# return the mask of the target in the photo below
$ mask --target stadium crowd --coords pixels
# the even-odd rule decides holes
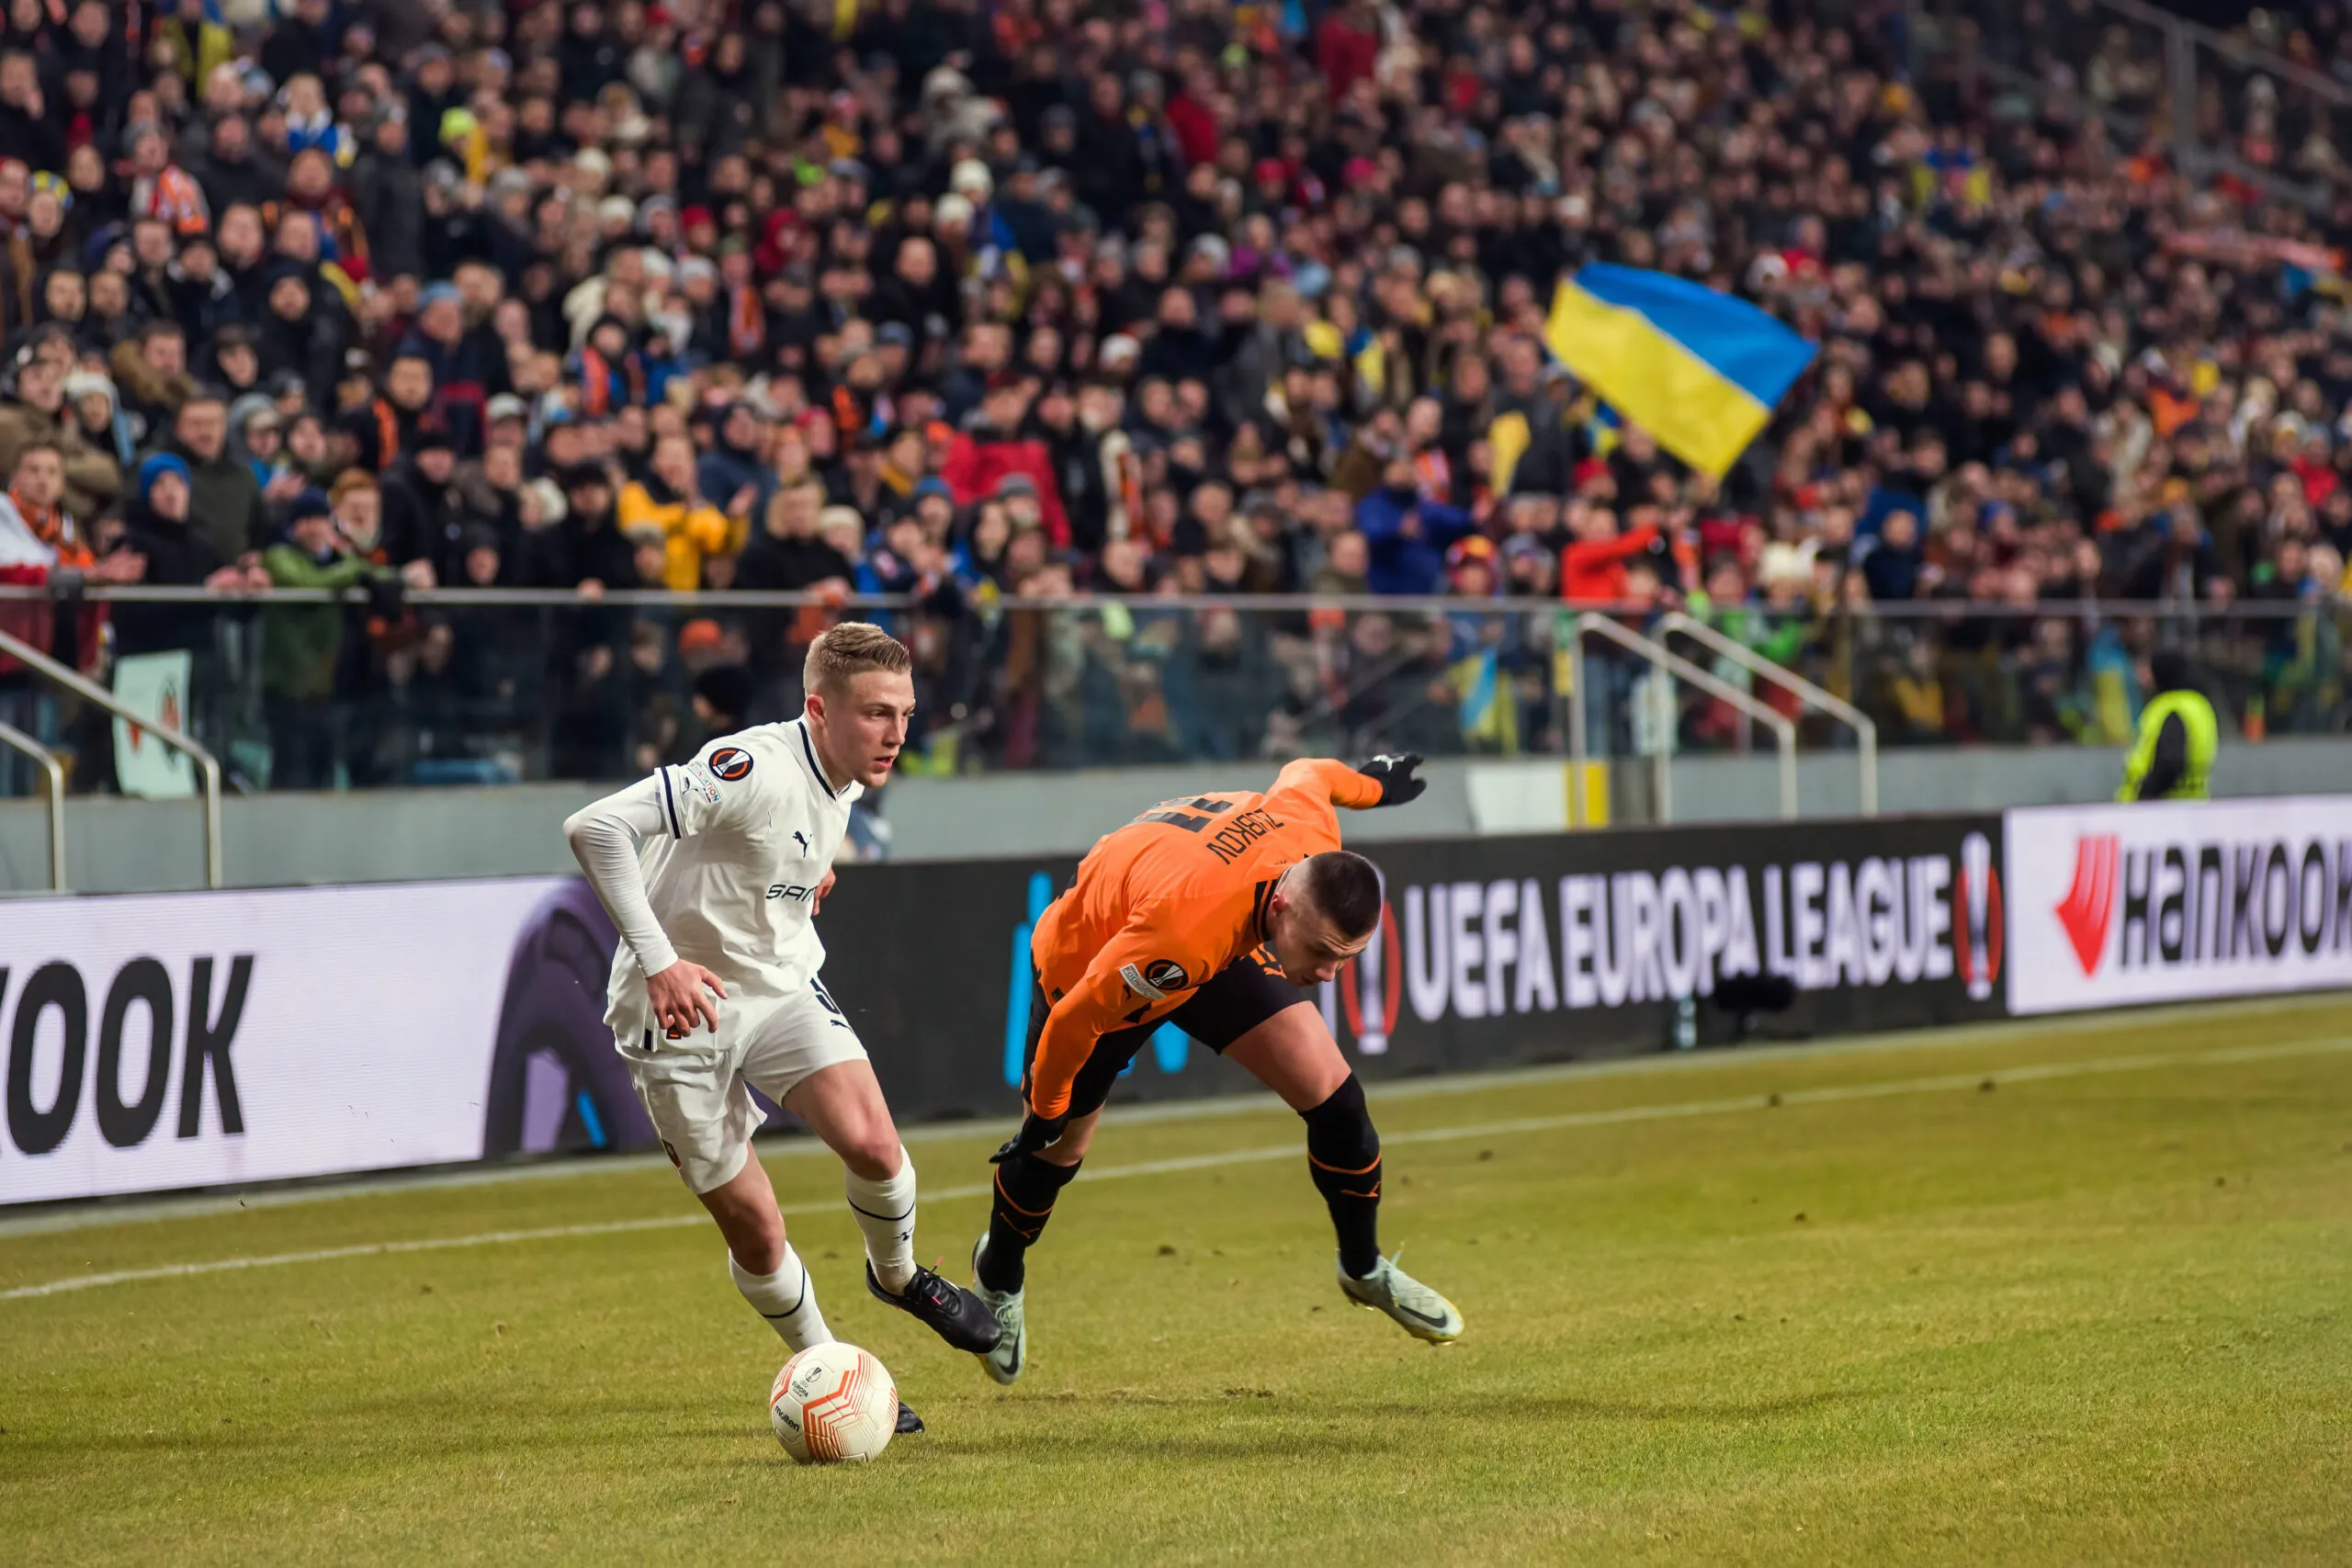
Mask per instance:
[[[2352,204],[2328,214],[2178,176],[2165,156],[2049,104],[2000,102],[1945,60],[1911,72],[1897,5],[1870,0],[1716,6],[1616,0],[1178,0],[1136,8],[1057,0],[7,0],[0,24],[1,581],[50,592],[0,603],[0,623],[96,672],[137,653],[188,651],[195,721],[250,779],[285,787],[514,774],[614,777],[796,703],[798,650],[835,614],[886,617],[916,646],[925,703],[916,767],[1012,766],[1408,743],[1430,751],[1557,746],[1554,606],[1607,606],[1634,622],[1681,606],[1866,704],[1894,740],[2120,738],[2156,645],[2185,646],[2241,728],[2335,727],[2344,660],[2335,612],[2352,545],[2352,356],[2340,271]],[[1553,282],[1589,259],[1679,273],[1765,305],[1821,346],[1769,430],[1720,481],[1687,469],[1596,401],[1546,346]],[[1313,612],[1101,603],[1099,595],[1365,595]],[[89,603],[74,584],[200,586],[217,604]],[[828,602],[784,610],[659,599],[694,590],[803,590]],[[560,590],[563,608],[467,605],[461,589]],[[1726,743],[1738,727],[1704,702],[1679,716],[1687,741]],[[56,728],[19,671],[0,676],[0,704]],[[2091,606],[2120,598],[2181,611],[2118,619]],[[1365,607],[1378,596],[1444,596],[1447,606]],[[1594,657],[1615,694],[1634,673]]]

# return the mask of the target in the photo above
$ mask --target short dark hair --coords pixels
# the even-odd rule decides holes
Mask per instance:
[[[1373,863],[1363,856],[1344,850],[1322,852],[1309,858],[1302,864],[1303,890],[1309,902],[1327,919],[1341,941],[1353,941],[1372,934],[1381,917],[1383,901],[1380,876]]]

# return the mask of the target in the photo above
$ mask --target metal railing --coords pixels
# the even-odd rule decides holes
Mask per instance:
[[[1655,628],[1661,637],[1675,634],[1687,636],[1716,653],[1795,696],[1799,702],[1848,726],[1855,732],[1859,773],[1858,801],[1860,815],[1873,818],[1878,812],[1877,725],[1854,705],[1683,612],[1672,612],[1657,620]]]
[[[64,818],[65,773],[55,752],[14,726],[0,722],[0,743],[28,757],[44,772],[47,787],[47,822],[51,890],[66,892]]]
[[[996,596],[976,588],[960,607],[888,595],[578,593],[558,590],[447,590],[415,596],[413,615],[318,590],[237,595],[144,588],[88,592],[110,613],[87,679],[107,688],[113,652],[188,651],[187,702],[175,728],[218,759],[224,786],[249,792],[624,780],[688,754],[715,730],[696,700],[707,671],[744,705],[718,710],[755,725],[798,712],[801,657],[814,631],[844,616],[875,619],[913,649],[919,708],[904,771],[913,776],[1419,750],[1432,756],[1530,756],[1614,758],[1639,771],[1660,725],[1690,754],[1760,745],[1751,710],[1699,683],[1653,676],[1642,660],[1590,638],[1584,725],[1566,723],[1578,615],[1601,615],[1657,641],[1790,719],[1807,751],[1980,744],[2121,744],[2128,739],[2159,650],[2183,654],[2233,739],[2352,735],[2352,600],[2316,597],[2193,604],[2166,601],[1898,602],[1855,607],[1818,599],[1730,604],[1680,621],[1665,605],[1565,605],[1553,599],[1341,595]],[[61,728],[0,712],[58,752],[74,792],[119,789],[105,714],[69,697]],[[1763,674],[1689,625],[1704,625],[1785,674]],[[14,767],[0,793],[32,793],[31,769]],[[30,886],[31,802],[17,808]]]
[[[1066,611],[1119,605],[1133,611],[1225,609],[1247,613],[1325,610],[1396,614],[1532,613],[1569,610],[1613,615],[1657,616],[1657,604],[1499,596],[1481,599],[1454,596],[1356,593],[1195,593],[1129,594],[1079,592],[1067,596],[970,595],[969,606],[983,610]],[[922,596],[905,593],[827,593],[738,590],[612,590],[590,596],[562,589],[441,588],[406,592],[402,603],[422,607],[538,607],[585,611],[599,608],[920,610]],[[2286,603],[2241,597],[2226,604],[2173,600],[2067,598],[2021,604],[2008,600],[1884,599],[1837,613],[1892,622],[1947,620],[1971,616],[2032,617],[2092,615],[2110,619],[2152,616],[2246,621],[2289,619],[2339,606],[2352,611],[2352,596],[2331,603]],[[74,595],[80,603],[208,605],[225,611],[282,605],[370,603],[367,590],[275,588],[264,592],[221,592],[198,587],[90,586]],[[54,602],[66,595],[38,586],[0,583],[0,602]],[[1801,604],[1788,614],[1815,615],[1814,607]]]
[[[1569,736],[1572,786],[1569,796],[1571,827],[1583,827],[1581,802],[1587,748],[1587,671],[1582,641],[1585,633],[1599,635],[1646,660],[1654,669],[1683,681],[1769,728],[1775,737],[1779,766],[1780,816],[1786,820],[1798,817],[1795,727],[1786,717],[1737,687],[1599,612],[1578,614],[1572,626]],[[1673,749],[1670,735],[1654,751],[1654,820],[1664,824],[1672,821],[1671,764]]]
[[[17,637],[0,631],[0,652],[18,660],[31,670],[119,719],[129,723],[191,759],[201,775],[203,839],[207,888],[220,888],[224,882],[221,818],[221,768],[212,753],[183,731],[132,710],[111,693]],[[62,831],[52,812],[53,852],[62,866],[62,839],[53,837]],[[53,800],[62,800],[62,777],[52,769]]]

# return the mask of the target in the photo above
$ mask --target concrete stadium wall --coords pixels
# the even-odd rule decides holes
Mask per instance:
[[[291,886],[569,872],[573,866],[557,829],[564,817],[600,792],[590,785],[538,785],[232,797],[223,802],[224,859],[232,886]],[[1268,764],[1239,762],[1063,773],[901,780],[887,799],[895,858],[917,860],[1078,852],[1152,801],[1263,780]],[[1881,760],[1881,807],[1886,812],[1980,809],[2107,799],[2120,773],[2120,752],[2075,747],[1889,751]],[[1430,765],[1430,791],[1410,810],[1363,814],[1350,822],[1351,838],[1361,842],[1554,830],[1566,826],[1566,768],[1556,761],[1487,762],[1445,760]],[[69,883],[78,892],[139,891],[201,886],[200,815],[195,803],[74,797],[67,810]],[[2224,748],[2216,770],[2216,791],[2224,796],[2331,793],[2352,788],[2352,740],[2303,740]],[[1770,818],[1779,809],[1772,756],[1680,759],[1673,769],[1675,819],[1687,822]],[[47,886],[44,807],[36,798],[0,801],[0,892],[36,893]],[[1806,818],[1853,814],[1857,773],[1851,753],[1819,753],[1800,758],[1800,804]],[[1647,820],[1651,773],[1646,761],[1614,764],[1611,817],[1620,823]]]

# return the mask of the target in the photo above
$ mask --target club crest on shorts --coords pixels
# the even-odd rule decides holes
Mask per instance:
[[[746,777],[752,769],[753,759],[748,751],[737,747],[723,747],[713,752],[709,760],[709,771],[718,779],[729,783],[738,782]]]
[[[1135,994],[1152,1001],[1163,1000],[1169,994],[1184,989],[1189,983],[1183,965],[1170,960],[1150,960],[1141,966],[1132,964],[1125,964],[1120,971],[1122,978]]]

